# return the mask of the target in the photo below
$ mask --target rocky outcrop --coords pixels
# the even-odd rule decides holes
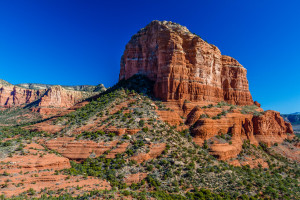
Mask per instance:
[[[60,157],[54,154],[45,153],[47,154],[40,156],[36,153],[40,151],[45,148],[35,143],[33,143],[26,146],[25,149],[31,153],[27,155],[15,155],[12,157],[8,157],[0,161],[3,161],[3,163],[9,163],[13,164],[12,166],[8,167],[0,165],[0,174],[1,174],[5,171],[8,173],[18,173],[21,171],[25,172],[30,171],[35,171],[49,169],[55,170],[59,170],[71,167],[68,159],[63,157]]]
[[[278,112],[274,111],[265,111],[262,115],[258,116],[254,116],[250,114],[246,115],[247,114],[235,113],[230,113],[225,116],[218,119],[207,118],[199,119],[194,125],[192,131],[195,137],[199,137],[205,140],[217,135],[231,133],[240,137],[246,138],[255,143],[258,141],[269,143],[272,141],[274,142],[275,138],[280,138],[280,142],[284,139],[293,134],[293,130],[290,124],[284,121],[280,116]]]
[[[191,33],[186,27],[170,22],[153,21],[149,25],[142,29],[135,35],[131,39],[127,45],[121,60],[121,67],[119,79],[127,79],[136,74],[146,75],[150,79],[155,82],[154,89],[155,96],[165,101],[185,99],[191,101],[202,102],[200,101],[213,102],[225,101],[232,104],[243,105],[252,105],[253,101],[248,88],[248,82],[246,76],[247,70],[234,59],[228,56],[221,55],[220,51],[216,46],[209,44],[196,35]]]
[[[269,146],[273,145],[275,143],[282,143],[284,139],[288,138],[288,133],[293,134],[293,129],[290,123],[284,121],[279,112],[273,111],[266,111],[263,115],[259,116],[254,116],[252,122],[253,120],[253,131],[257,140],[265,143]]]
[[[148,160],[153,159],[157,157],[162,154],[162,153],[165,149],[166,148],[166,144],[164,143],[159,143],[155,144],[151,143],[149,146],[150,150],[148,153],[141,153],[133,156],[129,159],[136,161],[137,163],[141,163]]]
[[[69,138],[65,137],[63,138],[59,138],[47,141],[45,144],[48,148],[54,150],[58,152],[65,157],[70,159],[73,160],[79,160],[77,161],[84,160],[89,157],[93,158],[101,156],[100,155],[116,146],[118,141],[107,142],[103,142],[97,143],[93,141],[89,141],[85,140],[76,141],[75,138]],[[118,150],[114,150],[117,152],[124,150],[124,148],[123,144]],[[114,157],[114,152],[112,152],[111,157]],[[126,150],[127,145],[125,149]]]
[[[194,123],[191,130],[196,142],[201,146],[205,140],[208,140],[216,136],[227,134],[231,135],[231,143],[216,143],[212,144],[210,150],[212,155],[214,155],[222,160],[227,160],[231,158],[235,158],[240,152],[242,149],[243,140],[249,140],[251,144],[257,145],[261,142],[271,146],[276,143],[280,144],[286,139],[290,139],[294,137],[293,130],[290,124],[284,121],[278,112],[272,111],[267,111],[258,116],[255,116],[251,114],[244,114],[237,112],[229,113],[219,119],[213,118],[201,118]],[[199,108],[194,108],[191,112],[186,122],[193,122],[191,116],[195,116],[198,117],[197,110],[200,112]],[[205,114],[205,110],[201,111]]]
[[[124,182],[128,185],[130,185],[134,183],[138,183],[140,182],[147,177],[147,173],[138,173],[134,174],[130,174],[128,175],[124,178]]]

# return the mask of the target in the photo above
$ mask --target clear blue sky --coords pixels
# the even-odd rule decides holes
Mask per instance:
[[[153,20],[166,20],[176,22],[186,26],[209,42],[219,47],[222,53],[235,58],[248,69],[248,78],[253,98],[261,103],[264,109],[273,109],[285,113],[300,111],[300,1],[255,0],[247,1],[230,0],[180,1],[155,0],[147,1],[135,0],[111,1],[91,0],[0,0],[0,78],[15,84],[27,82],[75,85],[80,84],[94,84],[103,83],[107,86],[111,86],[116,83],[118,79],[120,58],[127,43],[133,34]]]

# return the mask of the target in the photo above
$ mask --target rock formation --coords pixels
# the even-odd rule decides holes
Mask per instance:
[[[37,101],[37,106],[32,110],[40,112],[42,114],[54,114],[58,111],[64,110],[71,107],[77,103],[90,96],[88,95],[90,94],[78,91],[73,91],[67,90],[60,86],[51,86]]]
[[[50,149],[58,151],[61,154],[65,157],[72,160],[83,160],[89,157],[98,157],[104,153],[105,152],[116,146],[118,141],[114,141],[106,143],[105,142],[97,143],[93,141],[85,141],[83,140],[79,141],[75,141],[75,138],[57,138],[59,139],[55,139],[45,142],[45,145]],[[124,152],[127,149],[125,148]]]
[[[15,107],[23,106],[26,104],[27,104],[31,103],[39,98],[44,94],[46,90],[34,90],[26,89],[11,85],[0,85],[0,107],[6,107],[4,108],[12,107],[17,106]]]
[[[243,105],[252,105],[253,101],[248,88],[248,82],[246,76],[246,69],[234,59],[228,56],[221,55],[220,50],[215,46],[206,42],[196,35],[191,33],[186,27],[170,22],[153,21],[149,25],[142,29],[135,35],[131,39],[127,45],[121,60],[121,69],[119,79],[127,79],[136,74],[143,74],[155,82],[154,90],[155,96],[164,100],[180,100],[216,102],[225,101],[232,104]]]
[[[128,79],[136,74],[144,75],[154,82],[154,96],[163,100],[168,107],[177,113],[170,114],[170,111],[157,111],[163,120],[173,125],[178,125],[184,123],[192,132],[195,142],[202,145],[204,141],[225,134],[232,134],[230,143],[214,143],[210,148],[211,153],[223,160],[225,160],[236,157],[242,149],[243,141],[248,140],[253,144],[258,145],[260,141],[270,146],[276,143],[282,143],[284,139],[290,138],[294,136],[291,124],[284,121],[278,112],[272,111],[263,112],[263,110],[258,102],[253,102],[252,97],[248,88],[247,71],[238,61],[231,57],[222,55],[219,49],[215,46],[206,42],[196,35],[192,33],[185,27],[175,23],[163,21],[153,21],[134,35],[126,46],[124,53],[121,59],[121,67],[119,80]],[[223,101],[224,106],[215,107],[214,105]]]

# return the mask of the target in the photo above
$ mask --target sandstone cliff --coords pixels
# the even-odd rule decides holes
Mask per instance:
[[[142,29],[135,35],[131,39],[127,45],[121,60],[121,69],[119,77],[120,80],[129,78],[135,74],[143,74],[155,82],[154,90],[155,96],[164,100],[181,100],[215,102],[225,101],[232,104],[243,105],[252,105],[253,101],[248,88],[248,82],[246,76],[247,70],[234,59],[230,57],[222,55],[219,49],[215,46],[206,42],[196,35],[191,33],[186,27],[170,22],[153,21],[149,25]]]
[[[47,115],[52,115],[69,108],[73,106],[77,103],[88,97],[93,95],[95,93],[90,93],[78,91],[67,90],[60,86],[51,86],[35,103],[35,104],[32,109],[33,111],[37,111],[42,114]]]
[[[46,90],[34,90],[26,89],[11,85],[0,85],[0,107],[5,107],[5,108],[17,106],[17,107],[26,105],[27,104],[31,103],[39,98],[44,94]]]
[[[38,84],[33,86],[31,85],[22,85],[22,87],[14,85],[2,80],[0,82],[0,107],[2,110],[7,108],[16,107],[29,107],[33,111],[38,112],[44,115],[51,115],[56,114],[61,111],[69,108],[73,106],[77,103],[89,97],[97,94],[105,90],[104,86],[101,84],[97,86],[63,86],[58,86]],[[29,88],[37,88],[37,87],[41,89],[26,89]]]

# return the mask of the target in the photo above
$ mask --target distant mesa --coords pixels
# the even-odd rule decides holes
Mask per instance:
[[[280,115],[284,118],[284,120],[292,124],[293,126],[293,130],[294,128],[295,133],[300,135],[300,112],[294,112],[296,113],[288,114],[284,114]]]
[[[71,107],[85,99],[100,93],[106,90],[103,84],[100,84],[96,86],[85,85],[71,86],[64,86],[45,84],[33,84],[29,83],[13,85],[4,80],[0,79],[0,108],[4,109],[18,107],[24,107],[29,108],[33,111],[38,112],[45,116],[49,116],[54,115],[62,111]]]

